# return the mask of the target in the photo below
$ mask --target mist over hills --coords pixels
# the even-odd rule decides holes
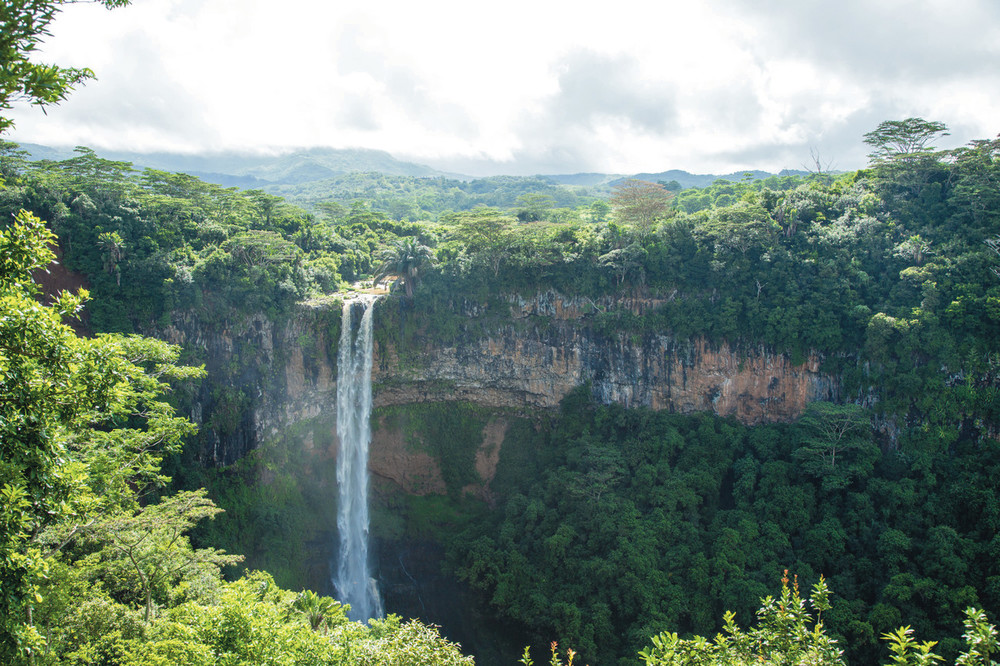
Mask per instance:
[[[312,148],[279,154],[226,152],[193,154],[95,150],[100,157],[111,160],[132,162],[138,169],[145,167],[168,171],[188,173],[223,186],[262,187],[271,184],[298,184],[325,179],[352,172],[377,172],[386,174],[416,177],[457,177],[427,166],[398,160],[383,150]],[[30,153],[33,159],[65,160],[74,156],[74,149],[69,147],[52,147],[35,144],[21,144],[22,148]]]
[[[614,175],[595,173],[586,173],[562,175],[548,175],[547,177],[559,184],[579,186],[614,186],[628,179],[635,179],[666,183],[676,182],[681,188],[706,187],[718,180],[740,181],[749,175],[752,180],[763,179],[774,175],[781,176],[804,176],[810,172],[802,170],[782,170],[776,174],[759,170],[740,171],[727,174],[695,174],[682,170],[673,169],[656,173],[641,173],[629,175]]]
[[[130,162],[138,168],[147,168],[186,173],[219,185],[270,190],[274,186],[296,186],[330,179],[352,173],[371,173],[419,178],[444,178],[463,181],[482,180],[482,178],[438,170],[426,165],[400,160],[385,151],[365,149],[310,148],[279,154],[228,152],[189,154],[180,153],[94,150],[103,159]],[[749,173],[756,180],[776,174],[758,170],[736,172],[728,174],[694,174],[684,170],[672,169],[655,173],[623,174],[589,173],[537,175],[560,185],[590,187],[610,187],[628,178],[677,183],[683,188],[708,186],[718,179],[741,180]],[[72,147],[54,147],[28,143],[20,145],[35,160],[66,160],[76,155]],[[803,175],[808,172],[798,170],[784,170],[776,175]]]

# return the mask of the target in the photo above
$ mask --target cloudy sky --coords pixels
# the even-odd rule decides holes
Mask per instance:
[[[917,116],[948,123],[952,133],[938,147],[952,147],[1000,133],[1000,3],[995,0],[658,0],[608,2],[525,0],[485,3],[462,0],[341,0],[134,0],[133,6],[112,11],[86,4],[68,6],[54,25],[40,60],[94,69],[99,77],[44,115],[34,108],[16,108],[14,141],[127,150],[207,151],[229,149],[271,151],[314,146],[375,148],[406,159],[472,175],[597,172],[630,173],[679,169],[721,174],[754,167],[773,171],[813,164],[811,154],[833,170],[864,167],[867,150],[860,137],[883,120]]]

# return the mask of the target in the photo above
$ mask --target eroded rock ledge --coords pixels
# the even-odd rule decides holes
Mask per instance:
[[[445,401],[466,401],[488,407],[525,409],[554,408],[572,390],[587,383],[598,401],[683,413],[709,411],[751,424],[795,419],[810,401],[839,399],[838,379],[820,371],[821,359],[817,354],[796,365],[787,356],[764,348],[713,344],[704,339],[678,339],[667,331],[644,335],[601,335],[589,324],[593,313],[615,308],[642,314],[671,298],[569,298],[550,291],[529,297],[507,296],[510,314],[482,335],[445,344],[427,335],[413,348],[397,349],[387,344],[375,345],[375,405],[382,406]],[[208,367],[210,376],[190,410],[192,419],[212,427],[204,428],[201,459],[210,464],[230,464],[264,441],[271,440],[302,422],[334,419],[336,408],[336,334],[339,306],[305,307],[280,325],[258,314],[240,323],[213,328],[202,325],[194,316],[180,317],[158,336],[193,349]],[[461,309],[469,319],[484,316],[474,303]],[[240,408],[227,419],[222,410]]]
[[[797,366],[787,356],[759,347],[733,347],[726,343],[713,345],[703,338],[678,339],[668,333],[642,336],[601,336],[585,324],[588,314],[613,304],[585,299],[565,299],[550,291],[529,299],[510,297],[511,319],[536,319],[545,326],[505,326],[485,337],[441,346],[428,339],[419,349],[399,350],[387,345],[376,348],[376,406],[384,406],[436,401],[461,400],[494,407],[553,408],[574,388],[587,383],[598,401],[684,413],[709,410],[721,416],[732,416],[747,424],[793,420],[813,400],[836,400],[840,389],[835,378],[820,372],[821,358],[814,354]],[[649,299],[631,299],[616,304],[639,314],[661,302]]]

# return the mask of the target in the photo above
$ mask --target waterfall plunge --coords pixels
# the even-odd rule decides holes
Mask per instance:
[[[372,326],[375,297],[363,297],[344,302],[339,345],[337,388],[337,432],[340,445],[337,460],[337,478],[339,490],[339,504],[338,508],[339,556],[334,584],[340,601],[351,605],[350,619],[365,622],[370,618],[382,616],[381,601],[375,580],[371,577],[368,566],[368,538],[369,524],[368,501],[368,449],[371,438],[370,415],[372,400],[371,380],[373,361],[373,347]],[[352,310],[358,303],[365,309],[355,336],[352,331]]]

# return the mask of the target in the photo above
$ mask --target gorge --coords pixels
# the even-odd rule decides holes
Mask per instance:
[[[425,537],[410,537],[402,498],[474,497],[494,503],[498,495],[492,487],[512,424],[548,419],[568,394],[585,388],[596,402],[682,413],[709,412],[751,424],[791,421],[812,401],[837,398],[840,389],[836,377],[822,372],[822,358],[815,354],[796,365],[787,354],[700,339],[680,340],[668,335],[605,336],[591,326],[596,311],[582,300],[547,291],[527,297],[513,294],[494,303],[505,319],[494,331],[479,326],[494,319],[488,309],[466,305],[460,309],[469,327],[484,334],[443,343],[428,335],[409,340],[404,349],[395,342],[391,312],[377,313],[391,304],[381,301],[365,307],[360,326],[352,322],[363,307],[350,299],[304,305],[282,323],[255,316],[218,332],[181,321],[163,333],[169,340],[202,350],[212,376],[247,382],[242,391],[249,396],[238,426],[227,432],[218,428],[202,429],[201,465],[213,466],[243,459],[276,460],[298,487],[316,487],[315,495],[340,506],[334,532],[331,518],[317,518],[309,503],[304,556],[285,565],[297,570],[293,580],[322,591],[325,587],[322,562],[332,554],[321,545],[329,539],[361,538],[362,527],[346,519],[344,491],[357,480],[332,484],[318,477],[321,462],[336,458],[338,480],[359,425],[352,420],[337,418],[337,441],[326,438],[333,414],[354,415],[346,402],[344,373],[370,376],[372,383],[373,429],[368,467],[374,478],[373,511],[376,554],[389,612],[402,612],[442,624],[447,633],[481,655],[500,649],[499,661],[510,658],[512,648],[491,648],[503,637],[485,635],[469,622],[476,614],[471,595],[440,569],[443,550]],[[434,438],[456,441],[454,434],[427,430],[426,408],[446,419],[470,413],[480,416],[465,433],[464,449],[444,449]],[[335,591],[354,608],[376,608],[377,601],[366,584],[348,593],[339,581],[368,579],[368,575],[342,571],[347,558],[341,542]],[[192,409],[208,424],[225,404],[213,400],[213,391],[206,386]],[[345,355],[349,331],[357,331],[356,353],[364,343],[366,326],[372,353],[369,366]],[[605,298],[598,306],[636,311],[655,306],[651,299],[632,298],[619,302]],[[448,468],[464,456],[473,471],[462,475]],[[265,489],[275,481],[273,472],[255,479]]]
[[[401,350],[390,336],[375,334],[373,368],[373,405],[377,408],[407,404],[464,401],[490,408],[554,409],[571,390],[587,384],[598,402],[684,413],[706,411],[751,424],[794,420],[812,400],[837,400],[840,388],[836,377],[821,371],[823,359],[817,353],[795,364],[787,354],[774,352],[761,345],[747,346],[659,334],[643,336],[604,336],[587,325],[591,318],[578,300],[551,291],[527,297],[511,296],[499,306],[509,319],[488,333],[443,344],[435,342],[432,334],[417,338],[415,344]],[[290,427],[332,411],[337,393],[337,354],[332,337],[341,329],[339,300],[327,305],[309,304],[281,325],[257,315],[218,331],[181,320],[161,333],[166,340],[200,350],[209,366],[227,381],[244,382],[244,392],[257,397],[247,401],[238,427],[229,432],[211,431],[200,455],[206,464],[230,464]],[[205,388],[192,413],[203,421],[211,418],[203,410],[222,407]],[[468,305],[462,316],[471,323],[488,319],[488,314]],[[639,310],[652,302],[629,298],[621,306]]]
[[[438,623],[482,664],[513,663],[524,644],[573,646],[588,663],[629,663],[659,630],[710,634],[728,609],[745,624],[788,569],[810,586],[823,574],[838,597],[823,622],[859,663],[880,661],[879,636],[911,621],[920,636],[949,636],[963,607],[1000,605],[995,548],[998,399],[995,340],[1000,339],[992,214],[967,198],[993,182],[982,178],[994,144],[984,142],[972,151],[905,165],[919,171],[903,188],[889,168],[831,177],[717,184],[701,192],[678,191],[669,215],[650,230],[606,219],[600,202],[535,220],[484,208],[442,214],[440,221],[402,222],[358,204],[325,220],[242,193],[153,173],[78,192],[81,168],[117,173],[92,155],[42,168],[8,193],[7,205],[35,205],[61,234],[64,266],[84,274],[96,297],[88,307],[91,330],[137,332],[181,345],[182,363],[206,366],[207,378],[177,385],[169,401],[201,429],[162,461],[176,491],[206,490],[224,513],[191,531],[192,547],[243,553],[251,591],[265,575],[284,590],[312,590],[375,608],[374,594],[346,592],[347,582],[377,580],[391,627],[393,612]],[[340,575],[340,535],[365,532],[361,506],[339,497],[338,468],[366,427],[338,433],[356,410],[343,375],[352,368],[372,386],[369,459],[369,525],[371,571]],[[365,309],[347,284],[382,271],[375,258],[405,277],[405,286]],[[371,314],[370,356],[357,363],[339,357],[366,310]],[[275,591],[275,603],[318,618],[319,598]],[[166,589],[150,597],[173,614],[183,599]],[[116,609],[133,603],[125,592],[110,587]]]
[[[1000,138],[970,139],[969,132],[994,121],[982,74],[994,52],[986,9],[860,11],[844,7],[680,13],[671,32],[633,12],[482,11],[488,27],[452,7],[356,8],[319,20],[323,3],[273,4],[274,15],[186,14],[187,3],[152,3],[103,34],[69,4],[124,8],[131,0],[11,0],[0,15],[0,663],[12,666],[472,665],[730,666],[734,664],[997,664],[1000,642],[1000,292]],[[531,164],[594,169],[664,168],[677,159],[742,169],[791,161],[809,145],[812,168],[689,178],[680,171],[470,177],[397,161],[386,153],[310,149],[269,159],[203,151],[268,140],[276,150],[300,135],[302,145],[376,144],[459,164],[528,174]],[[16,124],[31,137],[78,137],[121,148],[183,146],[205,178],[169,170],[176,157],[147,155],[146,169],[83,146],[61,152],[7,141]],[[948,125],[918,117],[883,121],[862,136],[860,126],[884,110],[952,109],[964,145],[938,149]],[[109,70],[101,93],[33,128],[29,108],[54,106],[91,78],[88,60]],[[819,147],[849,158],[858,170],[835,172]],[[979,77],[964,98],[958,69]],[[239,40],[261,57],[231,57]],[[921,51],[893,49],[893,32]],[[261,109],[270,117],[262,123],[240,124]],[[815,77],[833,63],[840,78]],[[210,128],[213,108],[227,127]]]

